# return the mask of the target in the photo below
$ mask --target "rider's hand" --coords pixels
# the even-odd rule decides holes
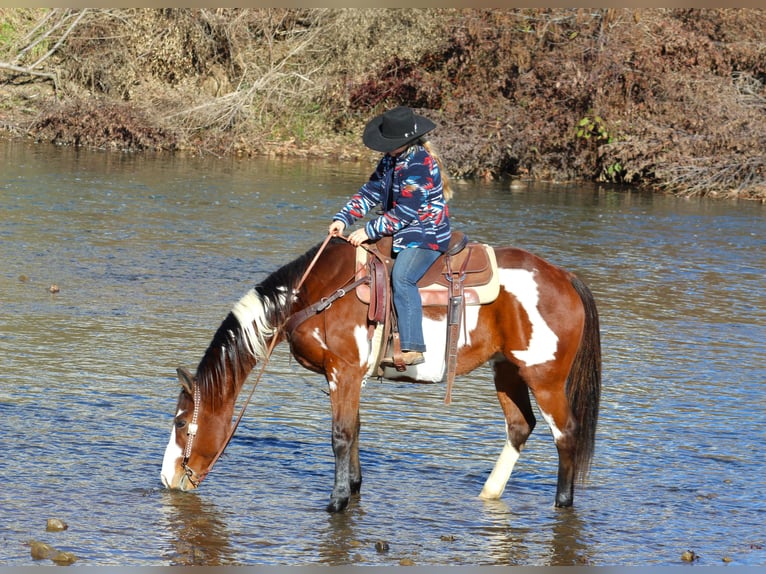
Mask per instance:
[[[329,225],[328,233],[333,236],[343,235],[342,234],[345,228],[345,224],[341,221],[335,220]]]
[[[349,243],[355,246],[358,246],[365,241],[370,240],[364,228],[360,228],[351,233],[348,238]]]

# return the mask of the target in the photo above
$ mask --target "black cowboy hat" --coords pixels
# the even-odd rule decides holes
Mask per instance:
[[[366,146],[376,151],[387,153],[405,145],[415,140],[436,128],[436,124],[424,116],[416,114],[408,107],[401,106],[392,109],[370,120],[366,126],[363,135],[363,141]]]

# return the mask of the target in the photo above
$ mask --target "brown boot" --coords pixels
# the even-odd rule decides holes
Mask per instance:
[[[411,366],[421,364],[425,361],[423,353],[418,351],[403,351],[402,356],[403,364]],[[381,364],[382,366],[391,367],[395,366],[393,358],[389,356],[382,359]]]

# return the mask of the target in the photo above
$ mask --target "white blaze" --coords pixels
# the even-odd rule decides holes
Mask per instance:
[[[161,479],[164,485],[169,488],[175,475],[176,469],[176,462],[183,454],[176,442],[176,432],[175,425],[171,431],[170,439],[165,451],[161,473]]]

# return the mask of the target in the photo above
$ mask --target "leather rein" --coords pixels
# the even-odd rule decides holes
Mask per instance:
[[[322,312],[331,306],[333,302],[349,293],[359,285],[370,281],[369,276],[352,281],[329,296],[291,315],[275,330],[260,369],[249,394],[243,405],[224,442],[205,470],[198,473],[193,470],[188,464],[192,451],[192,445],[198,429],[197,421],[199,410],[200,396],[198,382],[194,380],[193,387],[194,409],[191,422],[188,426],[187,437],[182,464],[187,480],[196,488],[212,469],[232,439],[254,394],[256,388],[267,366],[272,352],[277,343],[280,331],[290,333],[299,325],[310,317]],[[333,236],[328,234],[316,254],[314,258],[293,290],[293,294],[297,294],[320,256]],[[348,241],[348,237],[337,235],[342,239]]]

